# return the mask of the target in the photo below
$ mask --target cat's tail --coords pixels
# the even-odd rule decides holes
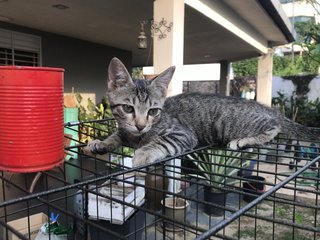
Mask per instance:
[[[285,118],[285,119],[282,125],[282,131],[287,134],[291,137],[294,137],[299,139],[309,141],[307,140],[320,141],[320,128],[316,128],[308,127],[305,126]]]

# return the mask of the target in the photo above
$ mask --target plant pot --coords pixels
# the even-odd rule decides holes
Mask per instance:
[[[165,171],[163,167],[161,166],[155,168],[149,172],[146,176],[145,180],[146,190],[145,188],[146,194],[146,200],[147,208],[154,211],[158,211],[161,210],[162,206],[161,207],[161,202],[164,198],[166,194],[166,193],[159,191],[159,189],[162,190],[168,190],[168,179],[165,175]],[[154,190],[150,188],[154,188],[156,190]]]
[[[204,186],[204,201],[212,203],[219,205],[220,206],[214,206],[210,204],[205,204],[204,207],[204,212],[209,215],[220,216],[222,216],[224,213],[224,208],[226,201],[226,192],[217,192],[212,190],[211,186]]]
[[[243,200],[247,202],[251,202],[265,192],[266,187],[265,182],[265,178],[260,176],[246,176],[243,178],[249,179],[245,182],[243,182],[243,189],[244,191]],[[249,195],[249,194],[255,194],[253,195]],[[250,193],[248,194],[245,193]]]
[[[189,204],[187,200],[182,198],[173,197],[169,197],[162,200],[161,203],[164,208],[164,215],[168,218],[173,220],[174,221],[164,220],[163,222],[163,226],[166,230],[173,231],[182,231],[183,229],[180,224],[173,222],[177,221],[181,222],[185,222],[186,216],[187,206],[188,208]]]

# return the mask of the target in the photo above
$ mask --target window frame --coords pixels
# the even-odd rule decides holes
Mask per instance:
[[[0,28],[0,65],[8,66],[12,65],[23,66],[32,66],[36,67],[38,66],[42,66],[42,40],[40,36],[13,31]]]

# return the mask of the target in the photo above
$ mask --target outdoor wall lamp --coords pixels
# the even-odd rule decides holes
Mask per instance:
[[[144,29],[144,25],[148,23],[147,22],[146,20],[144,21],[140,21],[140,33],[137,39],[138,40],[137,47],[140,49],[146,49],[147,47],[147,39]]]
[[[159,22],[157,22],[153,20],[144,20],[140,21],[140,32],[138,38],[137,37],[138,42],[137,47],[140,49],[146,49],[147,47],[147,38],[146,34],[144,30],[144,26],[150,22],[151,26],[150,30],[151,32],[151,37],[158,36],[159,41],[160,40],[166,38],[168,32],[171,32],[173,25],[173,23],[172,22],[168,23],[163,17],[162,20]]]

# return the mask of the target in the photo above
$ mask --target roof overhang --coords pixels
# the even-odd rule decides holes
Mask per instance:
[[[185,64],[208,63],[224,61],[232,61],[257,56],[266,52],[268,48],[288,43],[294,40],[290,23],[284,13],[278,0],[185,0],[185,29],[184,60]],[[57,1],[30,0],[26,1],[11,0],[0,2],[0,21],[48,32],[59,34],[97,43],[132,51],[133,57],[133,66],[152,65],[152,53],[151,49],[141,50],[137,49],[136,44],[140,28],[139,21],[153,18],[153,0],[110,0],[106,1],[94,0],[79,0],[65,3],[69,8],[64,10],[60,10],[52,7]]]
[[[291,24],[285,15],[278,1],[268,0],[255,1],[247,0],[238,1],[234,0],[226,0],[222,1],[216,0],[185,0],[186,6],[185,45],[185,58],[186,62],[193,57],[200,60],[202,56],[204,62],[218,62],[223,60],[232,61],[261,55],[267,53],[268,49],[276,46],[281,45],[294,41]],[[198,42],[197,48],[192,48],[193,42]],[[198,22],[191,21],[198,18]],[[206,49],[202,49],[204,45]],[[197,29],[196,33],[194,29]]]

